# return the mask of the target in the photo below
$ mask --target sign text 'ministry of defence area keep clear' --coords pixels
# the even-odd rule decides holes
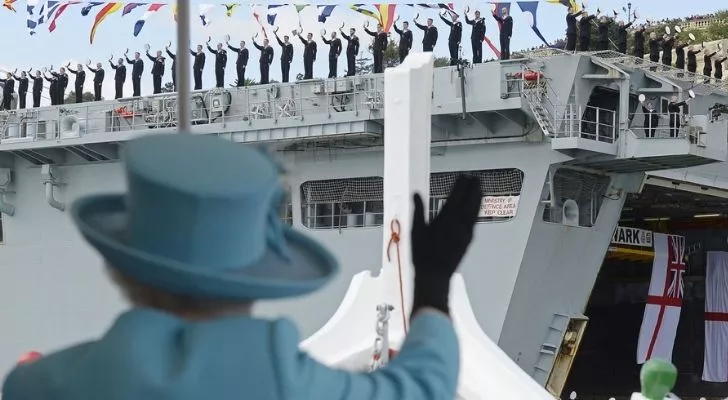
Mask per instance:
[[[484,196],[482,198],[479,217],[502,218],[510,218],[515,217],[518,208],[519,196]]]
[[[618,226],[614,232],[611,243],[614,244],[619,244],[643,247],[653,247],[653,234],[651,231],[642,229]]]

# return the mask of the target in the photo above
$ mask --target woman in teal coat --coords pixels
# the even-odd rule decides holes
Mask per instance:
[[[2,388],[2,400],[340,400],[453,400],[458,380],[458,341],[448,314],[449,281],[469,245],[480,202],[480,190],[477,178],[459,178],[444,208],[430,224],[425,222],[421,198],[415,195],[415,215],[412,231],[412,249],[416,275],[410,331],[398,355],[388,366],[370,374],[343,371],[324,366],[299,350],[300,337],[294,325],[286,319],[271,321],[249,316],[252,303],[257,300],[283,298],[307,294],[326,284],[339,269],[332,255],[315,241],[279,222],[276,211],[282,192],[276,166],[260,152],[213,136],[176,134],[143,137],[124,146],[128,193],[96,195],[77,200],[71,213],[84,238],[105,258],[110,275],[134,307],[119,317],[104,336],[17,366],[7,377]]]

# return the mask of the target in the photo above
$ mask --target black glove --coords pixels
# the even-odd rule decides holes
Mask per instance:
[[[412,257],[415,271],[412,316],[422,307],[431,307],[449,314],[449,290],[451,277],[459,265],[473,237],[473,230],[481,204],[480,180],[476,177],[468,176],[459,176],[444,206],[430,224],[425,223],[424,209],[421,197],[416,193],[414,197],[414,213],[412,231]]]

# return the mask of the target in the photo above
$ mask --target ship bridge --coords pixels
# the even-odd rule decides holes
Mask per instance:
[[[430,204],[434,214],[445,199],[459,170],[481,175],[484,200],[493,201],[493,212],[480,217],[474,241],[461,267],[474,315],[481,327],[519,366],[558,396],[567,376],[586,320],[582,314],[628,193],[639,191],[646,172],[726,161],[728,118],[710,109],[713,104],[728,102],[725,86],[682,71],[608,52],[575,55],[549,49],[525,54],[525,58],[460,67],[436,68],[432,94],[432,166]],[[176,134],[178,100],[173,92],[144,97],[0,112],[0,204],[2,235],[0,303],[9,305],[4,314],[14,328],[0,350],[0,362],[9,366],[27,348],[53,349],[103,333],[110,316],[123,309],[104,275],[77,266],[101,261],[83,242],[64,212],[65,204],[89,192],[123,190],[124,174],[117,160],[122,143],[136,136],[154,133]],[[213,134],[232,141],[265,147],[285,159],[288,195],[282,216],[286,222],[324,242],[342,262],[342,276],[321,292],[302,299],[255,305],[264,315],[293,317],[304,338],[321,328],[335,312],[354,274],[381,266],[382,235],[391,235],[382,210],[384,76],[374,75],[196,91],[191,94],[192,134]],[[679,117],[680,127],[671,126],[666,106],[673,95],[684,101],[691,90],[695,95]],[[32,297],[17,290],[17,282],[35,282],[50,271],[54,274]],[[653,110],[645,114],[638,99],[642,93]]]

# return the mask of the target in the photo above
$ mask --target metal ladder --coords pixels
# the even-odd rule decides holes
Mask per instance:
[[[554,132],[553,125],[550,120],[548,112],[543,105],[543,102],[536,99],[541,96],[537,93],[533,93],[541,89],[536,89],[528,89],[523,91],[525,99],[528,103],[531,110],[544,135],[548,137],[554,137]]]

